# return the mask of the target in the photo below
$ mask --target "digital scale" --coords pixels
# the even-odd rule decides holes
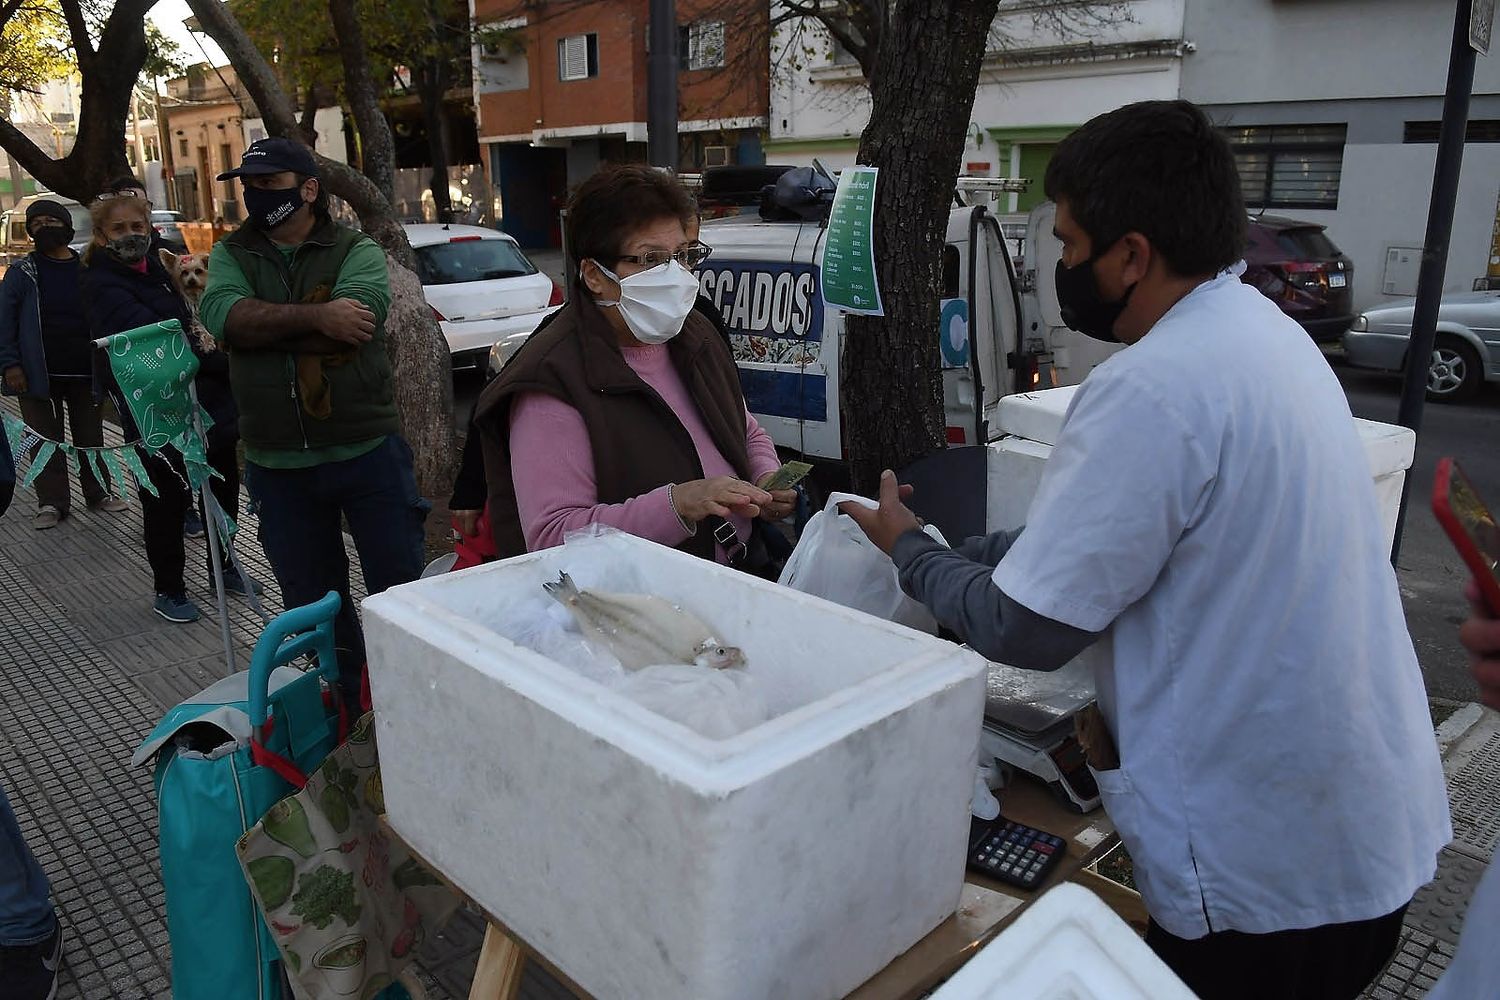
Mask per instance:
[[[1082,814],[1100,807],[1100,795],[1082,748],[1074,735],[1074,716],[1095,701],[1091,667],[1082,656],[1054,673],[1039,673],[993,663],[989,665],[985,716],[980,743],[981,761],[990,758],[1034,776],[1046,784],[1064,805]]]

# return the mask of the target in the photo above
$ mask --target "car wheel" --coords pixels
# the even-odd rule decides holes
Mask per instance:
[[[1470,399],[1478,392],[1483,380],[1483,373],[1478,355],[1470,345],[1454,337],[1439,337],[1432,351],[1427,380],[1427,399],[1432,402],[1449,403]]]

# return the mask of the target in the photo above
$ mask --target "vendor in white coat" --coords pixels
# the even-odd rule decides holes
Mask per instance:
[[[988,658],[1022,667],[1053,669],[1098,640],[1112,643],[1097,672],[1098,701],[1120,764],[1094,772],[1107,809],[1129,849],[1151,920],[1147,942],[1202,998],[1340,999],[1357,997],[1395,950],[1406,905],[1435,872],[1437,855],[1451,834],[1440,759],[1363,449],[1341,386],[1304,330],[1233,273],[1245,243],[1246,215],[1231,149],[1200,110],[1187,102],[1147,102],[1094,118],[1059,145],[1044,179],[1064,249],[1056,280],[1064,317],[1074,330],[1130,345],[1095,370],[1078,390],[1022,531],[972,541],[951,552],[921,533],[887,472],[879,511],[848,510],[897,562],[905,589]]]

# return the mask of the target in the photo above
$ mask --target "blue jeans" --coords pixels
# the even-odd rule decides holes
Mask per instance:
[[[57,927],[47,878],[24,841],[16,818],[2,788],[0,788],[0,947],[18,947],[38,944],[50,937]]]
[[[431,506],[418,492],[410,448],[400,436],[390,435],[374,450],[356,458],[302,469],[270,469],[247,462],[246,485],[252,504],[259,507],[259,539],[277,579],[286,609],[313,603],[331,590],[339,593],[344,601],[334,628],[340,659],[340,682],[346,697],[357,699],[365,653],[362,631],[350,596],[349,565],[341,528],[341,517],[346,521],[360,559],[367,593],[372,595],[418,578],[424,567],[424,523]]]

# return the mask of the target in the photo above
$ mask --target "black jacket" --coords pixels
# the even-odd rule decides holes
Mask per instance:
[[[191,315],[156,255],[147,254],[147,270],[143,273],[121,263],[102,249],[95,249],[82,273],[81,284],[91,331],[96,339],[154,323],[177,319],[186,332],[192,329]],[[215,422],[209,433],[209,447],[215,449],[231,445],[238,439],[238,414],[229,384],[227,356],[223,350],[204,351],[189,332],[188,341],[201,363],[195,381],[200,403]],[[119,407],[127,436],[139,435],[125,407]]]

